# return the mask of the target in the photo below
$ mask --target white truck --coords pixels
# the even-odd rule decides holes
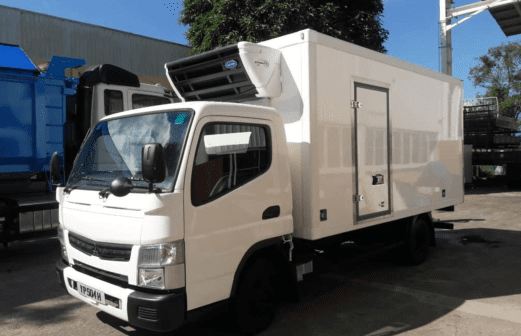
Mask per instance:
[[[167,77],[183,102],[134,110],[108,116],[92,128],[83,145],[66,186],[58,188],[62,259],[55,266],[61,283],[71,295],[139,328],[161,331],[176,329],[195,313],[219,303],[227,303],[241,331],[256,332],[266,328],[272,320],[276,302],[297,297],[296,283],[313,270],[314,253],[350,241],[362,244],[381,239],[390,246],[400,246],[404,258],[415,265],[424,261],[435,241],[431,210],[448,209],[463,202],[462,81],[310,30],[305,30],[257,44],[242,42],[166,64]]]

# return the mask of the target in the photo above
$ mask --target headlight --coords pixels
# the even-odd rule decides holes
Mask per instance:
[[[184,263],[184,240],[180,240],[175,242],[155,245],[145,245],[140,247],[138,261],[138,285],[140,286],[161,289],[165,289],[165,274],[163,266],[169,266]]]
[[[155,245],[149,245],[141,246],[139,251],[138,266],[153,267],[165,266],[177,264],[184,263],[184,240],[180,240],[172,243],[161,244]]]
[[[57,236],[59,240],[61,248],[61,254],[63,259],[68,262],[68,256],[65,243],[64,232],[63,228],[60,224],[57,229]]]

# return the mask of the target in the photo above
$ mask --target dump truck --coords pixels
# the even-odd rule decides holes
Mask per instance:
[[[86,65],[83,59],[54,56],[44,72],[36,66],[19,46],[0,43],[0,111],[1,115],[0,132],[0,242],[6,245],[11,241],[55,234],[58,223],[58,204],[50,183],[49,160],[54,152],[59,153],[62,181],[65,182],[84,137],[90,127],[102,118],[113,113],[140,107],[174,102],[170,90],[155,85],[141,84],[137,76],[125,70],[109,64],[98,65],[87,69],[79,79],[65,76],[65,69]]]
[[[463,144],[462,81],[308,29],[260,43],[241,42],[165,64],[166,74],[181,102],[119,113],[103,118],[88,134],[66,185],[57,187],[60,216],[61,259],[56,264],[57,277],[69,294],[138,328],[160,331],[174,330],[207,309],[225,303],[238,329],[252,334],[270,326],[277,302],[298,299],[298,283],[310,275],[319,251],[334,250],[345,243],[370,244],[377,241],[396,249],[401,260],[414,264],[423,263],[435,241],[432,210],[449,209],[463,202]]]
[[[521,133],[521,126],[519,121],[515,119],[501,114],[500,111],[497,97],[482,97],[469,100],[464,105],[464,141],[465,145],[471,146],[472,164],[473,167],[486,165],[491,166],[500,166],[506,168],[506,178],[508,189],[517,189],[521,188],[521,138],[518,133]]]

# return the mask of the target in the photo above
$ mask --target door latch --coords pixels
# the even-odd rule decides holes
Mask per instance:
[[[351,108],[361,108],[362,106],[362,104],[361,103],[354,100],[352,100],[351,103]]]

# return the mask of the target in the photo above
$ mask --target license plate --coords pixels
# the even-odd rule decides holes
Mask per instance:
[[[102,292],[80,283],[78,283],[78,290],[80,294],[84,296],[92,299],[99,303],[103,304],[107,304],[105,302],[105,294]]]

